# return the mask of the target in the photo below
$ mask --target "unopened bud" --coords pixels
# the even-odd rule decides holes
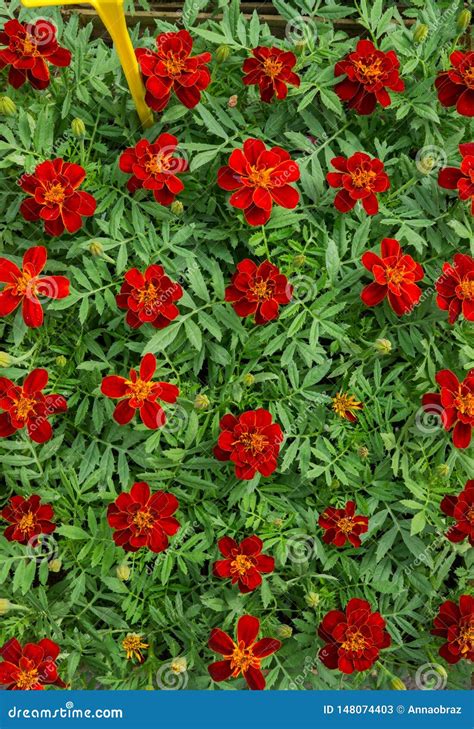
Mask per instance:
[[[305,599],[308,606],[312,608],[316,608],[319,605],[320,601],[320,595],[314,592],[310,592],[306,594]]]
[[[124,563],[116,567],[116,573],[119,580],[123,581],[127,581],[130,577],[131,572],[130,567],[126,564]]]
[[[243,380],[243,381],[246,386],[250,386],[254,384],[255,380],[254,374],[248,373],[244,375]]]
[[[11,605],[10,604],[9,600],[4,598],[0,598],[0,615],[6,615],[9,610]]]
[[[465,9],[460,12],[458,16],[456,25],[458,32],[462,32],[466,30],[469,26],[471,21],[471,12],[467,9]]]
[[[369,449],[365,446],[361,446],[358,450],[358,454],[361,459],[364,460],[369,456]]]
[[[450,472],[450,468],[449,465],[445,464],[442,464],[438,465],[437,470],[440,476],[444,478],[448,477]]]
[[[399,678],[394,676],[391,682],[392,688],[396,690],[407,690],[407,688],[403,681]]]
[[[0,96],[0,114],[6,116],[14,116],[16,113],[16,106],[14,102],[10,97],[6,96]]]
[[[215,52],[215,58],[219,64],[227,60],[231,54],[231,48],[227,45],[223,44],[218,47]]]
[[[199,410],[204,410],[208,408],[210,403],[209,398],[204,394],[197,394],[194,401],[194,407]]]
[[[306,261],[307,260],[305,255],[301,254],[297,255],[293,258],[293,263],[295,267],[300,268],[305,265]]]
[[[50,572],[57,573],[61,570],[62,564],[61,560],[59,559],[52,559],[48,564],[48,568]]]
[[[231,95],[228,100],[227,105],[228,108],[234,108],[237,106],[238,102],[238,96],[234,94],[235,95]]]
[[[89,250],[92,255],[98,257],[96,256],[101,256],[103,252],[103,246],[97,241],[92,241],[89,246]]]
[[[184,207],[182,202],[178,200],[174,200],[171,205],[170,208],[171,212],[178,217],[182,215],[184,211]]]
[[[427,38],[429,31],[429,27],[425,24],[419,24],[415,29],[413,36],[415,43],[421,43]]]
[[[4,368],[8,367],[11,363],[11,358],[9,354],[5,352],[1,351],[0,352],[0,367]]]
[[[75,137],[80,138],[84,137],[86,129],[83,120],[79,118],[74,118],[71,123],[71,128],[72,132]]]
[[[383,338],[378,338],[374,344],[374,348],[379,354],[383,355],[387,355],[391,353],[392,349],[392,344],[390,340]]]
[[[178,675],[187,671],[187,661],[185,657],[177,657],[172,660],[171,665],[171,670],[174,674]]]
[[[284,522],[282,518],[278,517],[273,520],[273,525],[278,528],[280,528],[283,526]]]
[[[277,635],[279,638],[286,639],[291,638],[293,631],[291,627],[283,624],[277,627]]]
[[[63,368],[66,366],[67,362],[67,360],[65,356],[64,355],[60,355],[56,357],[55,362],[57,366]]]

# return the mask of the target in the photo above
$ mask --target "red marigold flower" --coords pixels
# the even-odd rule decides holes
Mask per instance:
[[[355,514],[355,502],[349,500],[344,508],[340,509],[332,507],[327,507],[323,513],[319,516],[318,525],[326,530],[322,540],[329,545],[331,543],[338,547],[343,547],[348,540],[355,547],[361,547],[361,542],[359,535],[368,531],[368,517]]]
[[[461,115],[470,117],[474,115],[474,51],[469,51],[465,53],[460,51],[455,51],[450,55],[451,68],[438,74],[435,85],[440,103],[445,107],[449,107],[456,106],[456,111]]]
[[[357,152],[349,158],[337,157],[332,159],[331,163],[339,172],[327,172],[326,179],[329,185],[334,188],[342,188],[335,197],[334,204],[338,211],[345,213],[353,209],[357,201],[361,200],[366,214],[373,215],[379,211],[377,193],[384,192],[390,188],[390,181],[384,170],[384,165],[382,161],[376,158],[371,159],[369,155],[361,152]]]
[[[184,188],[184,184],[176,175],[188,170],[187,160],[172,156],[178,144],[177,138],[170,134],[162,133],[153,144],[142,138],[134,147],[127,148],[120,156],[119,165],[121,171],[132,175],[127,184],[128,191],[133,194],[136,190],[141,188],[152,190],[155,200],[162,205],[171,205],[175,198]]]
[[[238,583],[240,593],[248,593],[256,589],[262,582],[261,574],[267,574],[274,571],[274,558],[267,555],[261,554],[263,547],[263,541],[258,536],[251,536],[246,538],[239,544],[233,539],[229,537],[223,537],[218,542],[218,548],[225,559],[216,561],[213,566],[214,575],[221,578],[231,578],[232,584]]]
[[[471,214],[474,215],[474,143],[459,144],[459,150],[463,159],[459,168],[451,167],[441,168],[438,174],[438,185],[443,188],[453,190],[457,189],[460,201],[471,200]]]
[[[32,174],[25,174],[20,178],[19,186],[30,196],[21,203],[20,210],[26,220],[31,221],[44,220],[46,233],[53,236],[61,235],[65,229],[70,233],[78,232],[83,223],[81,215],[87,217],[94,214],[96,207],[96,202],[93,196],[86,192],[77,190],[86,177],[85,170],[79,165],[72,163],[65,162],[60,158],[39,163]]]
[[[155,355],[148,353],[143,358],[140,365],[139,375],[135,369],[130,369],[130,379],[114,375],[107,376],[102,380],[101,392],[109,398],[121,398],[115,409],[113,415],[116,422],[121,425],[128,424],[135,414],[135,409],[139,410],[141,419],[147,428],[156,429],[163,426],[166,422],[166,416],[164,411],[157,400],[161,400],[168,403],[174,403],[179,395],[179,388],[169,383],[151,381],[157,366]]]
[[[33,328],[41,326],[43,322],[43,311],[39,297],[61,299],[69,296],[69,280],[63,276],[39,276],[45,266],[47,258],[46,248],[41,246],[28,248],[23,257],[23,266],[22,271],[12,262],[4,258],[0,258],[0,282],[5,284],[0,294],[0,316],[8,316],[22,303],[22,315],[26,326]]]
[[[136,482],[129,492],[121,493],[113,503],[109,504],[107,512],[108,523],[115,531],[113,537],[115,544],[122,547],[126,551],[135,552],[142,547],[146,547],[153,552],[158,553],[164,551],[169,545],[168,536],[175,535],[181,526],[173,515],[179,507],[178,501],[174,495],[161,491],[151,494],[149,485],[144,482]]]
[[[231,284],[225,289],[225,300],[232,303],[233,308],[237,315],[244,317],[255,314],[255,323],[264,324],[277,318],[279,314],[279,306],[286,304],[291,300],[293,289],[284,275],[280,273],[279,269],[268,261],[258,265],[249,259],[245,259],[236,265],[237,270],[232,277]]]
[[[384,52],[376,48],[371,40],[359,40],[355,51],[348,54],[346,58],[336,64],[334,72],[336,77],[346,74],[346,78],[333,88],[343,102],[348,102],[348,107],[355,110],[359,115],[367,115],[373,112],[378,101],[382,107],[388,107],[391,103],[391,98],[386,89],[397,92],[403,92],[405,87],[403,80],[399,76],[399,59],[394,51]]]
[[[327,644],[319,651],[319,657],[326,667],[330,669],[337,669],[346,674],[351,674],[355,671],[364,671],[368,669],[378,660],[379,650],[390,646],[391,640],[390,636],[386,630],[386,624],[379,612],[372,612],[370,604],[366,601],[353,597],[348,603],[344,612],[340,610],[332,610],[325,615],[318,629],[318,634]]]
[[[7,641],[0,650],[0,654],[3,660],[0,664],[0,684],[5,685],[8,690],[43,690],[44,685],[55,685],[61,688],[66,688],[66,684],[59,676],[57,671],[56,660],[60,652],[59,646],[50,639],[45,638],[35,643],[27,643],[22,647],[18,640],[14,638]]]
[[[469,595],[461,595],[458,604],[450,600],[445,601],[439,608],[439,612],[434,621],[431,634],[444,638],[446,642],[439,648],[439,655],[449,663],[454,664],[463,658],[474,662],[474,598]]]
[[[277,423],[273,423],[271,414],[265,409],[261,408],[257,410],[246,411],[237,417],[227,413],[221,420],[219,426],[222,431],[218,438],[218,442],[213,451],[217,459],[221,461],[231,460],[235,465],[235,473],[238,479],[251,480],[257,472],[265,476],[271,475],[277,467],[277,459],[283,436],[281,428]]]
[[[181,30],[177,32],[168,32],[158,35],[156,39],[157,52],[142,48],[136,49],[136,56],[145,80],[146,93],[145,100],[149,107],[156,111],[160,112],[167,106],[172,90],[187,108],[194,108],[200,101],[202,91],[207,88],[211,80],[210,73],[206,65],[211,61],[211,54],[207,52],[194,56],[190,56],[193,45],[193,39],[187,30]]]
[[[15,541],[21,544],[27,544],[34,537],[40,534],[50,534],[56,529],[56,525],[50,521],[54,516],[54,510],[52,506],[48,504],[41,504],[40,497],[35,494],[26,499],[19,495],[12,496],[9,501],[9,505],[5,506],[0,512],[0,516],[11,524],[4,530],[4,536],[10,541]]]
[[[456,523],[447,530],[446,537],[454,543],[460,542],[467,538],[471,546],[474,546],[474,480],[468,480],[465,485],[464,490],[458,495],[446,495],[441,502],[440,508],[446,515],[455,519]]]
[[[285,99],[288,92],[287,84],[300,87],[300,77],[292,70],[296,63],[296,56],[291,52],[280,50],[274,46],[270,47],[259,46],[251,50],[253,57],[245,59],[242,69],[245,75],[242,82],[246,85],[259,85],[261,101],[270,102],[275,95],[277,99]]]
[[[42,19],[33,24],[28,23],[24,25],[14,18],[6,22],[0,34],[0,45],[5,47],[0,49],[0,70],[9,66],[8,81],[14,88],[19,89],[27,80],[34,89],[45,89],[50,82],[49,64],[59,67],[69,66],[71,59],[70,51],[58,45],[56,34],[56,27],[47,20]]]
[[[135,268],[128,271],[125,275],[125,279],[119,294],[115,298],[120,309],[127,310],[126,323],[134,329],[141,327],[143,323],[151,323],[154,328],[161,329],[167,327],[180,313],[174,302],[180,299],[183,295],[183,291],[180,285],[174,282],[166,275],[162,266],[153,264],[149,266],[143,274]]]
[[[440,387],[440,393],[428,393],[423,396],[422,403],[424,410],[428,413],[433,413],[439,416],[446,431],[453,430],[453,443],[456,448],[468,448],[471,441],[471,434],[474,423],[474,369],[470,370],[464,380],[461,383],[452,371],[446,369],[438,372],[435,378]]]
[[[212,630],[208,644],[209,649],[223,656],[223,660],[218,661],[209,665],[208,670],[213,680],[217,682],[224,681],[231,677],[235,678],[242,674],[250,690],[261,690],[265,688],[265,679],[260,668],[261,660],[280,650],[281,642],[274,638],[264,638],[256,640],[260,626],[259,618],[249,615],[245,615],[239,618],[237,625],[237,638],[235,642],[227,633],[217,628]]]
[[[436,289],[438,294],[436,301],[439,308],[449,312],[449,323],[453,325],[462,312],[465,319],[469,321],[474,321],[474,259],[467,254],[458,253],[454,255],[453,264],[444,263],[441,276],[436,282]]]
[[[29,437],[37,443],[42,443],[52,438],[52,429],[48,420],[53,414],[67,411],[67,404],[65,399],[62,395],[56,394],[43,395],[42,391],[48,382],[48,372],[44,369],[34,369],[26,378],[22,386],[15,385],[12,381],[4,377],[0,377],[0,409],[4,411],[0,415],[0,437],[7,437],[26,426]]]
[[[231,153],[228,166],[221,167],[218,172],[218,186],[225,190],[235,191],[229,200],[230,205],[243,210],[247,223],[254,226],[266,224],[270,217],[273,203],[288,209],[295,208],[299,200],[299,193],[289,183],[297,181],[300,176],[298,164],[292,160],[288,152],[279,147],[267,148],[260,139],[247,139],[243,144],[243,149],[236,149]]]
[[[424,275],[423,267],[410,256],[404,253],[396,239],[384,238],[381,243],[381,257],[372,252],[367,252],[362,255],[361,261],[365,268],[373,274],[374,281],[365,287],[361,293],[361,298],[366,306],[377,306],[386,296],[393,311],[399,316],[409,313],[420,300],[422,292],[415,282],[421,280]]]

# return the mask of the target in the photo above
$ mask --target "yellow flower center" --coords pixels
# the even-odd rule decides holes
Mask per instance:
[[[358,167],[355,171],[350,173],[352,179],[353,185],[357,188],[362,188],[366,187],[370,188],[372,183],[376,177],[376,172],[359,168]]]
[[[377,80],[384,72],[381,66],[381,58],[370,58],[368,59],[352,61],[358,72],[360,80],[363,84],[371,84]]]
[[[57,183],[50,186],[46,191],[44,196],[47,203],[59,204],[63,203],[65,198],[64,187],[60,184]]]
[[[397,285],[404,281],[405,275],[405,271],[403,267],[395,267],[393,268],[387,268],[385,274],[386,272],[386,277],[388,282],[395,283],[393,284]]]
[[[172,76],[181,74],[181,73],[185,66],[185,61],[179,58],[174,56],[170,56],[170,57],[163,61],[165,67],[169,75]]]
[[[154,382],[147,382],[138,378],[136,382],[132,382],[131,380],[127,380],[126,384],[128,387],[128,391],[126,396],[131,399],[131,398],[135,398],[141,405],[148,398],[152,391],[154,387]]]
[[[161,154],[151,155],[148,160],[145,164],[145,168],[150,174],[154,175],[159,174],[168,170],[170,165],[169,157]]]
[[[14,406],[15,413],[16,417],[20,420],[26,420],[34,409],[35,404],[35,400],[24,396],[21,396],[16,402]]]
[[[354,519],[351,517],[342,517],[337,523],[338,528],[345,534],[348,534],[352,532],[354,527]]]
[[[146,531],[150,530],[153,526],[155,521],[153,516],[151,512],[147,509],[141,510],[136,513],[133,518],[133,523],[137,526],[140,531]]]
[[[33,528],[35,524],[35,518],[34,514],[30,511],[22,517],[18,524],[18,528],[24,533],[29,533]]]
[[[464,81],[468,87],[473,88],[474,86],[474,66],[470,66],[470,67],[461,72]]]
[[[147,282],[144,287],[140,290],[139,295],[139,303],[146,308],[152,309],[154,306],[158,297],[158,291],[155,286],[151,282]]]
[[[355,410],[362,410],[362,403],[356,400],[354,396],[347,394],[342,393],[338,393],[332,400],[333,405],[332,406],[336,414],[343,418],[347,418],[347,412],[351,413]]]
[[[257,280],[250,288],[260,302],[271,298],[273,293],[272,288],[267,281],[261,280]]]
[[[465,279],[459,285],[460,293],[462,298],[469,300],[474,300],[474,279],[469,280]]]
[[[240,641],[238,645],[234,644],[234,649],[231,655],[224,656],[224,659],[229,660],[231,664],[232,674],[234,677],[238,676],[242,671],[243,675],[250,667],[259,668],[261,660],[253,655],[253,646],[245,647],[244,641]]]
[[[35,283],[31,283],[34,279],[34,277],[26,271],[23,271],[18,277],[14,286],[12,287],[17,295],[22,296],[28,292],[34,295],[37,287]]]
[[[16,680],[16,687],[21,690],[31,690],[38,682],[38,671],[37,667],[27,671],[21,671]]]
[[[234,559],[231,564],[231,572],[235,574],[236,573],[240,576],[246,575],[244,574],[253,567],[253,563],[251,559],[247,556],[242,554],[238,554]]]
[[[345,641],[341,645],[342,648],[347,651],[357,652],[362,651],[365,647],[367,643],[365,638],[357,629],[356,631],[346,636]]]
[[[141,636],[137,634],[130,634],[126,636],[122,642],[122,647],[126,652],[126,656],[128,660],[132,659],[134,657],[141,662],[143,661],[143,656],[141,650],[149,647],[149,644],[144,643]]]
[[[460,390],[458,394],[454,401],[454,405],[461,414],[466,415],[470,417],[474,417],[474,394],[469,393],[462,395]]]
[[[471,623],[466,626],[462,628],[459,636],[458,641],[461,647],[461,654],[469,653],[474,650],[474,623]]]
[[[267,437],[262,434],[258,432],[251,433],[247,432],[241,435],[237,442],[239,442],[243,445],[245,450],[250,452],[254,455],[262,453],[269,444]]]
[[[20,49],[23,54],[27,56],[39,56],[40,54],[38,50],[36,41],[32,35],[27,34],[25,38],[19,41]]]
[[[248,179],[254,187],[273,188],[273,184],[271,180],[272,169],[264,169],[260,170],[255,167],[251,167],[251,171],[249,175],[248,174]]]
[[[265,74],[269,76],[273,79],[279,75],[283,67],[282,63],[272,58],[268,58],[264,61],[263,66]]]

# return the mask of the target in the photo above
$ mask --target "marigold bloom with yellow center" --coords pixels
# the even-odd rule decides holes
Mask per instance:
[[[364,406],[362,402],[356,400],[353,395],[346,393],[338,393],[332,400],[332,407],[335,413],[339,416],[353,422],[357,421],[357,416],[355,415],[355,411],[362,410]]]
[[[143,663],[144,659],[142,652],[142,650],[146,650],[150,645],[144,642],[140,634],[130,633],[122,640],[122,647],[126,653],[127,660],[131,660],[136,659],[139,663]]]

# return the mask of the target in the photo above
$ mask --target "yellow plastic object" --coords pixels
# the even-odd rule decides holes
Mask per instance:
[[[145,90],[139,67],[127,28],[123,6],[123,0],[88,0],[99,16],[113,41],[132,95],[141,122],[144,127],[150,127],[153,123],[152,112],[145,102]],[[45,6],[50,6],[76,4],[77,0],[21,0],[22,4],[29,8]]]

